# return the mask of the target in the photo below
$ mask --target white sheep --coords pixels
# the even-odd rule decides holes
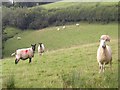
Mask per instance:
[[[21,37],[17,37],[17,40],[21,40]]]
[[[63,29],[67,28],[65,27],[67,26],[63,26]]]
[[[44,50],[45,52],[45,47],[43,43],[39,43],[38,50],[39,55],[43,55]]]
[[[76,25],[77,26],[79,26],[78,22]]]
[[[31,48],[17,49],[16,52],[12,53],[11,56],[16,55],[15,64],[17,64],[18,63],[20,59],[25,60],[29,58],[29,64],[31,62],[32,58],[33,57],[34,57],[35,50],[36,44],[34,45],[31,44]]]
[[[61,28],[57,28],[58,32],[60,29]]]
[[[99,65],[100,71],[99,69],[99,74],[102,70],[104,73],[105,68],[105,64],[111,63],[110,64],[110,69],[112,65],[112,52],[110,46],[106,45],[106,40],[101,39],[100,42],[99,49],[98,47],[97,54],[97,60]]]
[[[100,39],[102,39],[110,42],[110,36],[108,35],[101,35]]]

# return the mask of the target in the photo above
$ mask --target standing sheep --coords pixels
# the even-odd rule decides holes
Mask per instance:
[[[43,43],[39,43],[38,50],[39,55],[42,55],[45,49],[44,44]]]
[[[110,69],[112,65],[112,53],[111,48],[107,45],[106,44],[106,40],[101,39],[100,41],[100,45],[97,51],[97,60],[99,65],[100,71],[99,69],[99,74],[102,70],[104,73],[105,68],[105,64],[106,64],[110,63]]]
[[[57,28],[58,32],[60,29],[61,28]]]
[[[110,42],[110,36],[108,35],[103,35],[99,38]]]
[[[67,26],[63,26],[63,29],[67,28],[65,27]]]
[[[21,37],[17,37],[17,40],[21,40]]]
[[[79,26],[78,22],[76,25],[77,26]]]
[[[29,58],[29,63],[31,63],[32,57],[34,57],[35,50],[36,44],[34,45],[31,44],[31,48],[17,49],[15,53],[11,54],[11,56],[16,55],[15,64],[17,64],[18,63],[20,59],[25,60]]]

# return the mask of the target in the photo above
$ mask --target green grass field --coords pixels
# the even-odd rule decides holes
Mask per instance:
[[[59,25],[60,31],[57,31],[57,27],[54,27],[46,28],[42,30],[30,31],[26,31],[22,33],[18,34],[13,38],[9,39],[5,44],[5,48],[3,52],[5,56],[10,56],[16,49],[26,47],[30,47],[30,45],[35,43],[38,44],[39,42],[43,42],[46,46],[46,50],[54,50],[64,48],[68,48],[75,45],[81,45],[85,44],[94,43],[99,41],[99,37],[103,34],[108,34],[110,35],[112,39],[114,39],[118,37],[118,28],[117,24],[113,23],[105,25],[99,24],[92,24],[84,23],[80,23],[80,26],[77,27],[75,24],[71,25],[67,25],[65,29],[63,29],[61,25],[60,27]],[[17,40],[18,35],[19,37],[20,35],[22,39],[21,40]]]
[[[95,3],[91,2],[92,3],[86,2],[81,2],[83,3],[79,2],[75,1],[77,2],[66,2],[60,1],[58,2],[52,3],[44,5],[33,7],[31,8],[35,8],[42,7],[46,9],[57,9],[58,7],[58,9],[62,8],[75,7],[73,6],[77,7],[75,6],[80,7],[81,7],[81,6],[85,8],[88,7],[95,7],[98,2],[93,2]],[[102,2],[98,4],[101,4],[99,5],[108,6],[116,5],[119,3],[117,2]],[[80,0],[78,0],[78,1],[79,1]]]
[[[118,86],[118,26],[116,23],[104,24],[106,25],[100,24],[96,24],[80,23],[80,26],[76,26],[75,24],[71,25],[67,25],[65,29],[62,29],[62,26],[59,26],[60,30],[61,31],[57,31],[57,27],[52,27],[46,28],[42,30],[30,31],[25,31],[8,40],[5,44],[4,55],[5,57],[2,62],[2,69],[3,87],[24,88],[59,88],[66,87],[71,88],[75,87],[86,88],[117,88]],[[106,34],[110,35],[112,41],[108,44],[111,46],[113,55],[113,64],[112,71],[110,70],[109,65],[106,65],[106,69],[104,73],[99,74],[98,72],[99,70],[96,58],[96,55],[97,49],[99,45],[99,39],[102,34]],[[21,60],[16,66],[14,63],[15,57],[10,57],[10,55],[15,49],[20,48],[28,47],[33,43],[39,43],[37,42],[42,42],[44,43],[46,47],[46,51],[43,56],[39,56],[37,52],[37,50],[35,56],[33,59],[31,64],[28,63],[28,60],[24,61]],[[16,37],[21,35],[22,39],[17,41]]]

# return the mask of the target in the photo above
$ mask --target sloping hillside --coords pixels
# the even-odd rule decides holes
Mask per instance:
[[[76,45],[82,45],[87,43],[91,43],[98,42],[99,38],[102,34],[108,34],[113,38],[111,39],[116,39],[117,37],[118,30],[117,24],[113,23],[105,25],[99,24],[92,24],[84,23],[80,23],[80,26],[76,26],[75,24],[71,25],[67,25],[65,29],[61,28],[64,26],[59,26],[60,30],[61,31],[57,31],[57,28],[59,27],[54,27],[46,28],[42,30],[35,30],[37,31],[31,30],[25,31],[21,33],[16,35],[15,37],[10,39],[6,42],[5,41],[4,52],[4,56],[10,56],[10,54],[14,52],[16,49],[26,47],[30,47],[30,45],[34,43],[39,44],[37,43],[42,42],[44,43],[46,47],[46,51],[63,48],[70,47]],[[20,40],[17,40],[18,35],[19,36],[23,39]]]
[[[38,7],[42,7],[46,9],[57,9],[62,8],[75,7],[80,7],[84,6],[85,7],[89,7],[93,6],[93,7],[97,5],[109,6],[113,6],[118,4],[118,2],[90,2],[92,3],[88,2],[68,2],[61,1],[57,2],[44,5],[33,7],[34,8]]]
[[[65,87],[70,88],[117,88],[118,86],[118,44],[117,39],[113,39],[113,37],[109,45],[111,45],[112,50],[113,54],[113,60],[112,71],[110,70],[109,65],[106,65],[105,73],[101,73],[101,74],[98,73],[99,69],[98,64],[96,58],[96,53],[99,43],[100,42],[92,43],[88,43],[81,45],[81,44],[76,46],[60,49],[45,52],[43,56],[39,56],[37,52],[36,52],[35,56],[32,60],[32,62],[33,63],[29,64],[28,60],[24,61],[20,60],[20,61],[16,66],[14,63],[15,58],[13,57],[5,58],[2,62],[2,66],[3,82],[2,84],[4,89],[5,87],[12,88],[67,88]],[[91,39],[90,37],[90,42],[94,37]]]

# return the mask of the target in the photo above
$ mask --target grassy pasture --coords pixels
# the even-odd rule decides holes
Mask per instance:
[[[16,39],[17,35],[13,38],[8,40],[5,44],[5,48],[4,53],[6,57],[2,62],[2,69],[3,87],[5,87],[9,86],[10,82],[12,83],[13,87],[20,88],[20,87],[25,88],[59,88],[66,87],[73,88],[71,87],[90,88],[117,88],[118,86],[118,34],[118,28],[117,24],[113,23],[104,25],[100,24],[94,24],[80,23],[80,26],[71,25],[67,25],[65,29],[62,29],[62,26],[58,26],[60,27],[60,31],[57,31],[57,27],[55,27],[45,28],[45,30],[33,31],[26,31],[22,33],[17,34],[23,38],[19,41]],[[111,46],[113,54],[113,70],[111,71],[108,64],[107,66],[106,64],[106,68],[105,73],[98,74],[99,69],[96,58],[96,52],[99,45],[99,41],[98,43],[99,37],[103,34],[109,34],[111,37],[111,42],[108,44]],[[44,42],[47,50],[46,51],[42,57],[38,56],[37,51],[34,58],[33,59],[31,64],[28,63],[28,60],[24,61],[21,60],[16,66],[14,63],[14,57],[9,57],[10,54],[17,48],[21,48],[29,46],[32,43],[36,43],[39,42]]]
[[[32,7],[34,8],[38,7],[42,7],[46,9],[53,9],[62,8],[75,7],[73,6],[77,7],[75,6],[80,7],[81,7],[81,6],[86,8],[87,7],[95,7],[96,5],[97,4],[105,6],[109,6],[116,5],[119,3],[117,2],[100,2],[102,3],[94,2],[89,3],[87,2],[81,2],[83,3],[79,2],[63,2],[59,1],[59,2],[52,3],[40,6]]]
[[[79,45],[92,43],[97,42],[99,41],[99,37],[103,34],[108,34],[110,35],[112,39],[114,39],[118,37],[118,28],[117,24],[113,23],[105,25],[99,24],[92,24],[84,23],[80,23],[80,26],[77,27],[75,24],[71,25],[67,25],[65,29],[63,29],[61,25],[60,27],[59,25],[60,31],[57,31],[57,27],[52,27],[46,28],[42,30],[30,31],[25,31],[22,33],[18,34],[14,37],[10,39],[6,42],[4,48],[5,46],[4,52],[3,50],[4,56],[11,56],[9,55],[15,51],[15,50],[19,48],[28,47],[32,44],[34,43],[43,42],[46,46],[46,50],[50,51],[51,50],[55,50],[63,48],[70,47],[75,45]],[[22,38],[21,40],[17,40],[17,36],[23,37]]]

